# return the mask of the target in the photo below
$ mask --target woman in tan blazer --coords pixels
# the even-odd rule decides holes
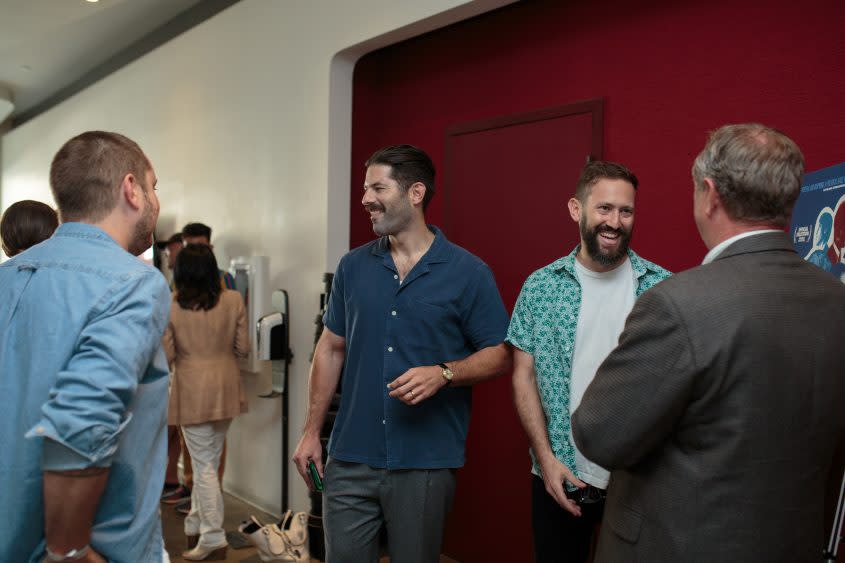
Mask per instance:
[[[221,288],[216,261],[210,246],[191,243],[182,249],[176,261],[174,273],[175,290],[170,321],[164,336],[164,345],[169,363],[175,366],[169,404],[168,424],[181,426],[187,447],[193,461],[194,479],[190,512],[185,521],[185,531],[190,549],[181,555],[188,560],[225,559],[227,543],[223,526],[223,500],[217,473],[226,433],[233,417],[247,410],[237,357],[246,357],[249,348],[245,308],[239,292]]]

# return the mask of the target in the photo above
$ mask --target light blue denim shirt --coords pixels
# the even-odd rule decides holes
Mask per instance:
[[[97,510],[91,540],[92,547],[111,561],[133,563],[162,561],[162,543],[159,503],[166,465],[166,412],[168,400],[168,369],[160,341],[168,320],[171,296],[164,276],[128,253],[103,231],[89,224],[68,223],[61,225],[52,238],[0,265],[0,458],[0,562],[40,561],[45,552],[42,471],[110,467],[108,482]]]

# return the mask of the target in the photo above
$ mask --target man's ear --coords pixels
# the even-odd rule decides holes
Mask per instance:
[[[712,217],[717,210],[722,207],[721,197],[712,179],[706,177],[703,179],[705,195],[704,196],[704,207],[703,211],[707,217]]]
[[[144,196],[143,192],[143,186],[140,184],[132,173],[128,173],[124,177],[121,183],[120,190],[122,197],[133,210],[140,210]]]
[[[582,210],[581,202],[577,198],[573,197],[568,201],[568,209],[571,217],[574,222],[580,223]]]
[[[427,190],[426,186],[421,182],[416,182],[410,186],[408,190],[408,194],[410,198],[413,205],[421,205],[424,199],[425,194]]]

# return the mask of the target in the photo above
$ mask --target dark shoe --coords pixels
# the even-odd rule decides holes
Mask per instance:
[[[162,496],[166,495],[166,494],[170,493],[181,486],[181,484],[177,482],[175,483],[168,483],[166,481],[163,487]]]
[[[189,497],[188,499],[174,506],[175,510],[179,513],[186,515],[190,513],[191,509],[191,501]]]
[[[186,499],[190,500],[191,490],[181,484],[179,487],[167,493],[163,494],[161,499],[164,504],[178,504]]]

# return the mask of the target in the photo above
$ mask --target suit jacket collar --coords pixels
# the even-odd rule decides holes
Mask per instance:
[[[768,233],[747,237],[739,240],[725,248],[714,260],[714,262],[738,255],[771,251],[795,251],[789,236],[786,232],[778,231],[779,232]]]

